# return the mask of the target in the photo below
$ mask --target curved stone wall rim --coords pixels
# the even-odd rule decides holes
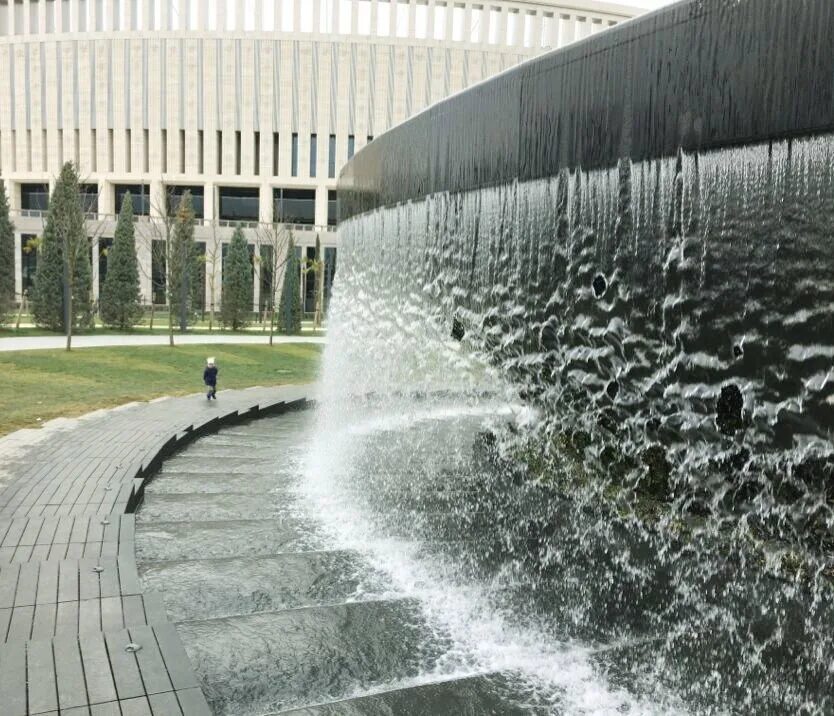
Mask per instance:
[[[523,63],[440,102],[382,135],[360,151],[344,169],[339,179],[340,219],[443,191],[456,192],[553,175],[564,169],[613,167],[619,159],[644,160],[692,152],[820,134],[834,130],[834,99],[829,85],[834,73],[834,51],[824,39],[834,33],[834,7],[825,0],[685,0]],[[517,141],[485,150],[500,124],[506,132],[514,132]],[[641,55],[637,45],[658,34],[663,38]],[[511,95],[511,110],[502,112],[496,96]],[[594,114],[604,115],[597,137],[586,124],[594,125]],[[473,120],[463,131],[461,117],[468,112]],[[656,73],[652,83],[641,82],[650,69]],[[556,71],[564,74],[546,83],[544,78]],[[538,122],[546,132],[530,126],[532,121]]]

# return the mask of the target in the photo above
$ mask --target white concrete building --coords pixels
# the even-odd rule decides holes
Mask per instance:
[[[27,241],[41,232],[49,190],[64,161],[76,161],[88,193],[95,293],[106,266],[106,248],[123,192],[130,189],[137,209],[145,300],[163,301],[164,267],[154,264],[150,242],[165,210],[165,195],[191,188],[198,208],[197,241],[209,247],[228,239],[236,222],[243,222],[258,253],[258,225],[278,222],[294,226],[293,235],[305,254],[321,235],[331,277],[336,255],[334,184],[342,165],[371,139],[436,101],[530,57],[615,25],[640,11],[592,0],[0,0],[0,174],[9,194],[19,249],[16,253],[18,294],[30,287],[37,253],[27,249]],[[255,281],[255,307],[261,303],[262,278]],[[206,304],[217,303],[206,283]],[[219,261],[215,286],[219,293]]]

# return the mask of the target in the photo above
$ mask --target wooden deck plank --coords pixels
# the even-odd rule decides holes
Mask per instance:
[[[147,694],[161,693],[174,690],[164,661],[151,627],[145,626],[131,627],[128,631],[132,642],[139,645],[141,649],[135,654],[145,688]]]
[[[65,709],[87,705],[87,694],[85,685],[83,668],[78,640],[73,637],[61,637],[53,640],[53,648],[55,663],[59,706],[63,714]]]
[[[83,559],[78,561],[79,577],[79,597],[82,601],[90,599],[99,599],[101,595],[99,572],[95,571],[102,566],[98,564],[98,560]]]
[[[124,623],[125,627],[141,626],[147,623],[145,616],[144,601],[142,596],[138,595],[122,596],[122,608]]]
[[[79,602],[79,609],[78,634],[84,634],[101,631],[101,603],[99,599],[87,599]]]
[[[146,697],[142,697],[119,701],[123,716],[153,716],[149,702]]]
[[[79,631],[79,601],[73,601],[59,602],[57,606],[56,614],[55,635],[72,634],[78,635]]]
[[[36,598],[36,604],[52,604],[57,603],[58,599],[59,565],[57,562],[41,562]]]
[[[56,602],[51,604],[40,604],[35,607],[32,630],[32,639],[43,639],[52,638],[55,633],[57,606]]]
[[[27,640],[31,638],[33,618],[34,616],[34,606],[24,606],[22,607],[17,607],[12,610],[12,617],[9,626],[7,638],[8,641],[21,640]]]
[[[154,626],[153,629],[164,661],[172,683],[176,690],[190,689],[199,686],[196,676],[180,639],[173,625],[169,623]]]
[[[13,644],[0,644],[0,694],[2,694],[4,712],[11,716],[25,716],[27,712],[26,673],[26,657],[25,646],[21,641]]]
[[[117,691],[119,701],[143,696],[145,692],[135,654],[124,650],[131,641],[126,629],[116,632],[111,632],[104,634]]]
[[[92,704],[90,707],[91,716],[122,716],[117,700],[108,703]]]
[[[70,601],[79,601],[78,561],[69,559],[59,563],[59,569],[58,602]]]
[[[40,565],[36,563],[27,563],[21,565],[15,596],[15,607],[24,606],[33,606],[36,602],[37,586],[39,569]]]
[[[148,697],[149,699],[153,716],[182,716],[182,712],[176,694],[172,692],[153,694]]]
[[[43,641],[30,641],[26,647],[27,659],[28,703],[29,713],[36,714],[58,710],[58,701],[56,676],[52,642],[48,640]]]
[[[90,704],[100,704],[117,701],[117,694],[104,637],[102,633],[97,633],[83,636],[79,641],[88,696]]]
[[[192,688],[184,690],[178,691],[176,693],[182,710],[183,716],[212,716],[212,712],[201,689],[199,688]]]
[[[18,580],[20,565],[13,563],[3,568],[2,573],[0,573],[0,608],[10,608],[14,606]]]
[[[122,599],[118,596],[112,597],[103,597],[100,602],[101,622],[102,630],[106,632],[109,631],[122,630],[125,626],[122,605]]]

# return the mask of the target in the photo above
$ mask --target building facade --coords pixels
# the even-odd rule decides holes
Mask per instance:
[[[37,263],[36,237],[41,233],[50,190],[63,162],[72,160],[79,168],[90,236],[95,296],[106,271],[106,254],[122,197],[129,190],[137,217],[137,242],[142,270],[142,298],[147,302],[164,303],[165,269],[152,250],[165,218],[185,189],[192,192],[197,218],[196,239],[205,254],[220,254],[237,223],[246,229],[254,256],[262,255],[265,226],[291,232],[304,257],[310,255],[318,235],[325,250],[326,282],[332,280],[337,250],[335,184],[340,169],[351,156],[378,135],[435,102],[537,54],[603,30],[637,14],[637,10],[593,0],[544,0],[523,2],[456,0],[0,0],[0,125],[0,175],[8,191],[16,233],[16,290],[21,297],[31,286]],[[205,305],[218,304],[223,258],[206,264]],[[269,277],[259,276],[261,261],[255,261],[254,308],[263,308]]]

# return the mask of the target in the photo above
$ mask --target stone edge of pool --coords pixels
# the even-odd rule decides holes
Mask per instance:
[[[312,385],[222,391],[214,403],[196,395],[131,405],[54,426],[47,438],[36,441],[6,439],[15,448],[0,454],[4,478],[0,491],[0,701],[7,716],[68,713],[107,716],[121,713],[202,715],[211,713],[186,652],[158,594],[142,591],[136,568],[133,513],[141,502],[144,488],[165,459],[197,439],[229,425],[311,406]]]

